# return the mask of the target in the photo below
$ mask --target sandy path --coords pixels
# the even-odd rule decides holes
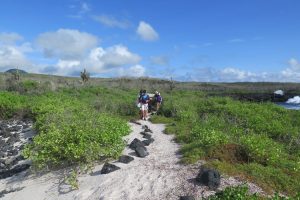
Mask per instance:
[[[86,199],[97,200],[95,199],[108,200],[138,200],[178,199],[182,195],[192,195],[198,198],[215,193],[212,191],[208,191],[206,187],[197,185],[193,180],[199,170],[201,163],[185,166],[178,163],[180,158],[178,154],[179,146],[173,140],[173,136],[164,134],[163,131],[165,126],[161,124],[153,124],[147,121],[140,121],[141,125],[146,125],[153,131],[152,136],[155,141],[147,147],[149,154],[146,158],[142,158],[136,157],[133,153],[134,151],[126,147],[123,153],[125,155],[132,155],[135,159],[128,164],[113,162],[112,163],[122,168],[112,173],[103,175],[99,173],[103,165],[96,166],[92,173],[79,176],[79,190],[69,191],[69,186],[59,182],[62,180],[62,171],[47,174],[39,177],[21,175],[1,180],[0,181],[0,190],[20,188],[22,190],[6,194],[3,198],[5,200],[11,200],[24,199],[39,200],[43,199],[47,200],[62,199],[66,200],[77,199],[77,200]],[[132,128],[132,133],[124,138],[130,143],[135,138],[142,139],[141,131],[143,126],[135,124],[130,124]],[[221,188],[238,182],[231,178],[227,179],[222,178],[221,184]]]

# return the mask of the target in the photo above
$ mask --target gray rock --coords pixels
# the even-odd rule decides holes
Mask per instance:
[[[180,200],[194,200],[196,199],[192,196],[182,196],[181,195]]]
[[[149,154],[146,149],[144,146],[144,148],[142,147],[137,147],[135,150],[136,153],[138,157],[144,158],[145,157],[149,155]]]
[[[139,140],[139,139],[136,138],[130,143],[129,148],[132,148],[130,149],[134,150],[138,147],[144,147],[145,149],[144,145],[145,147],[144,143]]]
[[[144,132],[148,132],[153,133],[152,130],[151,130],[148,128],[147,127],[144,131]]]
[[[154,139],[152,138],[149,139],[141,141],[143,142],[145,146],[149,146],[153,141],[154,143]]]
[[[148,139],[149,140],[152,136],[150,134],[144,133],[146,134],[142,137]]]
[[[18,165],[13,168],[14,169],[5,170],[0,172],[0,179],[1,179],[5,178],[10,177],[16,174],[26,170],[29,169],[30,165],[26,164],[21,164],[23,165]]]
[[[107,174],[120,169],[121,168],[117,166],[109,163],[105,163],[102,169],[101,170],[101,174]]]
[[[121,155],[123,156],[120,156],[118,161],[122,163],[128,164],[130,162],[134,160],[134,158],[130,156],[125,155]]]
[[[219,187],[220,183],[220,174],[217,170],[204,167],[202,167],[199,173],[196,178],[196,181],[207,186],[211,189],[217,189]]]
[[[147,125],[143,125],[142,128],[143,129],[148,129],[148,126]]]

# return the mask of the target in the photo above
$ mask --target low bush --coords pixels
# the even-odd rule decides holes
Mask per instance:
[[[270,189],[290,195],[295,195],[296,191],[300,191],[300,185],[296,183],[299,178],[300,162],[300,124],[296,121],[300,119],[300,113],[298,112],[287,110],[271,103],[254,103],[237,101],[227,97],[207,97],[202,93],[193,92],[173,91],[171,94],[165,94],[165,99],[172,99],[172,101],[164,101],[165,110],[161,113],[160,117],[154,118],[155,122],[163,121],[166,110],[172,111],[172,115],[168,119],[168,124],[165,132],[176,134],[176,140],[182,144],[181,152],[183,155],[182,161],[188,163],[196,162],[201,159],[206,159],[208,164],[230,175],[240,175],[245,179],[252,181],[256,183],[265,189],[271,191]],[[278,173],[281,178],[271,177],[272,173],[275,177]]]
[[[79,100],[64,94],[57,94],[51,93],[40,97],[36,97],[34,103],[31,108],[36,120],[35,127],[39,132],[39,135],[35,137],[33,145],[28,145],[24,152],[24,156],[32,159],[35,165],[40,168],[45,167],[50,167],[62,165],[69,165],[83,163],[88,163],[103,157],[115,157],[120,154],[124,146],[122,137],[129,132],[129,128],[125,121],[111,115],[97,112],[90,106]]]
[[[27,102],[27,98],[24,96],[18,95],[17,93],[9,92],[0,92],[0,119],[7,119],[13,117],[17,115],[22,115],[23,111],[28,109],[26,107]]]

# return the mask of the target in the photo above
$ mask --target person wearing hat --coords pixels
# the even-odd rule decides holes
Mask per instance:
[[[157,113],[160,107],[162,102],[162,98],[159,92],[157,90],[155,93],[156,110]]]
[[[144,89],[140,98],[141,106],[140,110],[141,108],[141,116],[143,120],[146,120],[148,112],[148,104],[150,99],[148,93],[147,95],[146,89],[145,91]]]

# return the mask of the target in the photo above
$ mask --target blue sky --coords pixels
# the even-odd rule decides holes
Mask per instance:
[[[271,81],[300,82],[300,0],[187,0],[186,1],[162,0],[143,1],[139,0],[108,1],[96,0],[2,0],[0,8],[0,71],[18,67],[34,73],[39,73],[76,76],[85,68],[94,76],[105,77],[130,76],[138,77],[145,76],[163,78],[172,78],[180,81],[223,82],[252,81]]]

